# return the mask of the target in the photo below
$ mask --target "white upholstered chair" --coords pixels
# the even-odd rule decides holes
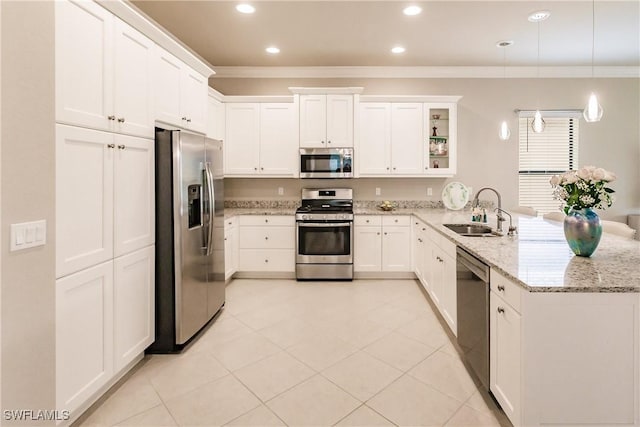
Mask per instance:
[[[635,235],[636,230],[630,227],[626,224],[620,222],[607,220],[600,220],[603,228],[603,232],[606,233],[618,235],[629,239],[633,239]]]
[[[511,211],[514,212],[521,214],[532,216],[537,216],[538,214],[537,210],[531,207],[527,206],[517,206],[513,208],[512,207]]]
[[[564,221],[565,214],[563,212],[555,211],[556,212],[552,212],[545,214],[542,216],[544,220],[561,222]]]

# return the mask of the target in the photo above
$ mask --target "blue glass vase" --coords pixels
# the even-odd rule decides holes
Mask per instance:
[[[564,233],[568,244],[574,253],[579,256],[588,257],[594,253],[599,243],[602,233],[602,226],[599,217],[592,208],[576,209],[571,208],[564,220]]]

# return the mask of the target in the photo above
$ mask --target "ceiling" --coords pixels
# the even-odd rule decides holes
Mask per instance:
[[[501,66],[505,63],[504,50],[496,47],[498,40],[514,40],[514,45],[506,49],[506,65],[511,66],[537,66],[538,24],[540,32],[540,50],[539,65],[544,66],[591,66],[592,26],[592,1],[566,1],[435,1],[419,2],[391,1],[248,1],[257,8],[253,15],[244,15],[236,11],[237,1],[176,1],[132,0],[133,4],[214,66],[231,67],[404,66]],[[595,45],[594,56],[596,66],[640,66],[640,0],[602,1],[595,2]],[[527,17],[531,12],[545,9],[551,11],[551,17],[539,24],[528,22]],[[401,9],[410,4],[419,4],[423,10],[420,15],[410,17],[403,14]],[[396,45],[403,45],[407,52],[397,55],[391,54],[390,49]],[[282,50],[278,55],[267,54],[264,49],[271,44]]]

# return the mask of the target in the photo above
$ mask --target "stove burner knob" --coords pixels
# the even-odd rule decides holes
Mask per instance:
[[[304,220],[308,219],[308,215],[302,215],[302,219]]]

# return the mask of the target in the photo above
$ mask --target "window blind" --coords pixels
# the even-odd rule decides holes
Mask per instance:
[[[578,128],[579,120],[573,117],[545,117],[546,127],[542,133],[534,133],[531,129],[532,117],[519,117],[519,206],[531,206],[543,214],[558,210],[561,202],[553,199],[551,187],[549,181],[552,175],[561,173],[575,168],[577,164],[578,142]]]

